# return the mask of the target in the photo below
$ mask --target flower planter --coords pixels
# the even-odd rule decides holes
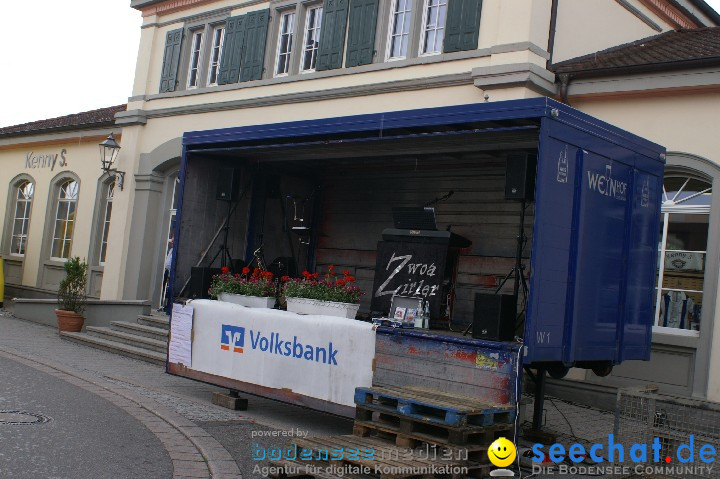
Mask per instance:
[[[81,332],[84,322],[84,318],[83,316],[72,311],[69,311],[56,309],[55,311],[58,325],[58,330],[61,332]]]
[[[336,316],[354,319],[359,309],[359,304],[324,301],[304,298],[287,298],[287,311],[294,312],[300,314]]]
[[[275,297],[269,297],[251,296],[228,293],[221,293],[218,297],[220,301],[231,302],[229,303],[239,304],[243,306],[255,308],[273,308],[275,304]]]

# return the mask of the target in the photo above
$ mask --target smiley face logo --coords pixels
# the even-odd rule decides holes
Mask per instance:
[[[491,463],[497,467],[506,467],[513,463],[516,457],[516,449],[513,443],[504,437],[500,437],[493,442],[488,450],[488,456]]]

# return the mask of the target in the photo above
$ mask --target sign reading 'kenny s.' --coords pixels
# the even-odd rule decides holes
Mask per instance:
[[[43,153],[39,154],[32,151],[26,153],[25,162],[25,169],[34,169],[47,168],[54,172],[56,165],[62,168],[68,166],[67,157],[66,158],[67,150],[63,149],[57,153]]]

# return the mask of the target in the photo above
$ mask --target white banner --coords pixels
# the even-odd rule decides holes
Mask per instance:
[[[301,315],[284,311],[261,308],[248,308],[240,305],[211,300],[197,300],[192,302],[194,310],[194,335],[192,347],[192,369],[253,384],[280,389],[289,389],[296,393],[343,405],[354,406],[354,388],[371,386],[373,373],[372,366],[375,353],[375,333],[371,324],[351,319],[327,316]]]

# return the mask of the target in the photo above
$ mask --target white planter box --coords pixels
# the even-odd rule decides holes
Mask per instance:
[[[239,304],[243,306],[254,308],[272,308],[275,304],[275,297],[263,297],[242,295],[227,293],[221,293],[218,297],[220,301],[231,302],[229,303]]]
[[[335,316],[354,319],[359,309],[359,304],[322,301],[304,298],[287,298],[287,310],[299,314]]]

